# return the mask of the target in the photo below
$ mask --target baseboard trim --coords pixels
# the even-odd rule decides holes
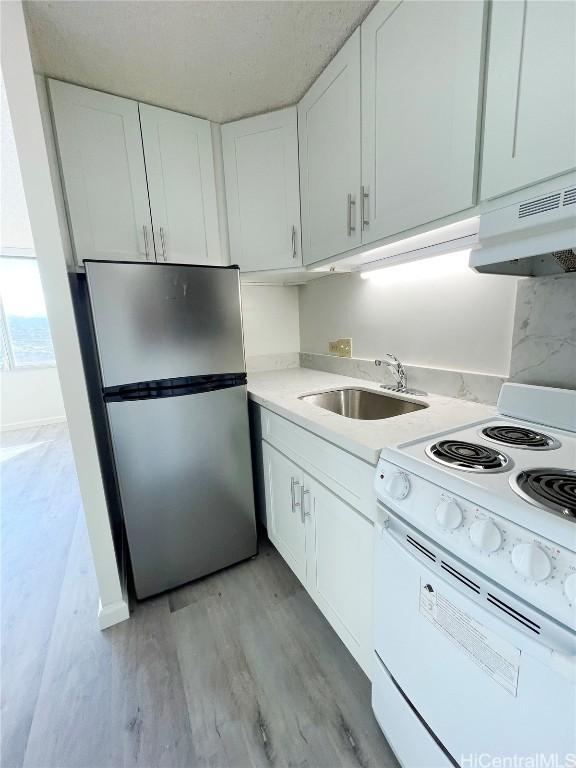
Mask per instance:
[[[129,619],[130,615],[128,603],[124,600],[121,600],[114,603],[104,606],[99,601],[98,617],[99,629],[104,630],[117,624]]]
[[[40,426],[45,426],[66,421],[66,416],[59,416],[57,417],[52,417],[4,424],[0,425],[0,432],[18,430]]]

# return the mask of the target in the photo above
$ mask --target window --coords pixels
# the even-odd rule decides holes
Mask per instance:
[[[3,369],[8,369],[55,365],[55,360],[36,258],[0,256],[0,330],[1,334],[0,355],[0,364]]]

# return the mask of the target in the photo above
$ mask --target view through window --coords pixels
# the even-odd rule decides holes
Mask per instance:
[[[54,355],[42,289],[36,259],[18,257],[0,256],[0,327],[2,338],[1,363],[3,369],[55,365]]]

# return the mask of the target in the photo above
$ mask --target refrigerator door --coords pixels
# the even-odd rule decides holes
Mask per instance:
[[[137,596],[143,598],[187,582],[254,555],[257,550],[246,389],[242,386],[199,394],[149,400],[110,402],[107,406],[128,542]]]
[[[245,370],[240,303],[239,273],[236,269],[169,264],[96,262],[85,261],[90,298],[104,388],[131,383],[199,375],[241,372]]]

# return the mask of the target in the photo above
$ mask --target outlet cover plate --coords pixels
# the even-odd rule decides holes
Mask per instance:
[[[328,346],[328,350],[330,354],[336,355],[340,357],[345,357],[350,358],[352,355],[352,338],[341,338],[334,341],[329,341]]]

